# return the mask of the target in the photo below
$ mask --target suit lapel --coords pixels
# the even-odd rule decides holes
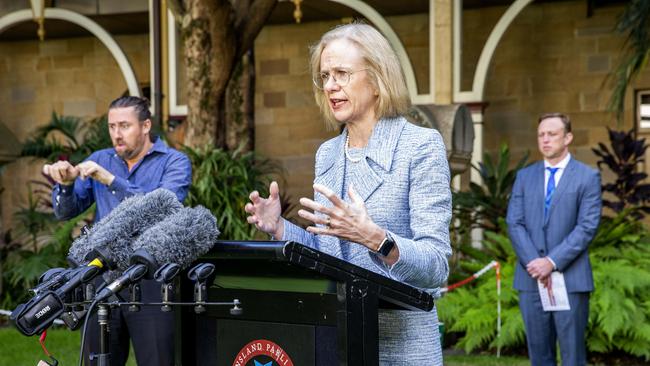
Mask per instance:
[[[370,166],[371,161],[386,172],[390,171],[399,137],[407,121],[401,117],[396,119],[381,119],[374,128],[366,149],[366,153],[367,159],[363,159],[359,164],[360,174],[361,179],[351,182],[354,188],[361,197],[366,202],[373,193],[383,184],[383,180],[379,174]]]
[[[357,163],[346,162],[344,150],[348,132],[346,128],[343,133],[337,137],[333,144],[333,148],[328,151],[327,155],[322,158],[324,163],[316,174],[315,182],[327,186],[337,194],[343,194],[343,181],[345,173],[345,164],[357,164],[361,178],[350,183],[365,202],[382,184],[383,180],[370,164],[371,161],[385,171],[390,171],[398,140],[407,121],[401,117],[397,119],[383,119],[379,121],[373,130],[366,149],[366,158]]]
[[[347,136],[347,132],[346,132],[336,137],[332,147],[323,158],[323,164],[320,170],[316,172],[315,183],[321,184],[333,190],[337,195],[341,194],[342,189],[345,164],[344,150],[345,138]],[[330,207],[331,203],[327,200],[325,199],[323,203]]]
[[[532,202],[530,207],[535,215],[539,215],[543,221],[544,215],[544,206],[545,190],[544,192],[545,175],[544,162],[542,161],[537,163],[533,171],[532,192],[534,192],[532,196]]]

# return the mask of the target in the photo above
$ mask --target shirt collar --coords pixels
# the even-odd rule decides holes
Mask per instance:
[[[544,160],[544,167],[547,168],[552,167],[552,168],[556,168],[565,169],[571,159],[571,155],[569,152],[566,157],[557,164],[554,166],[551,165],[548,161]]]
[[[152,146],[145,156],[146,156],[154,152],[164,153],[163,154],[168,152],[168,147],[160,137],[156,137],[154,141]],[[118,158],[120,158],[119,157],[113,147],[113,157]]]
[[[166,145],[160,137],[156,137],[156,138],[151,149],[150,149],[149,153],[153,152],[157,152],[166,153],[168,149],[167,145]]]

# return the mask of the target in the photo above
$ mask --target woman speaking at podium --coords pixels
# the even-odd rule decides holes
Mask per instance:
[[[295,241],[312,247],[393,279],[428,291],[436,296],[448,275],[448,259],[450,255],[449,228],[451,209],[450,174],[444,145],[440,134],[435,130],[414,126],[403,117],[410,106],[410,99],[398,58],[386,39],[371,25],[355,23],[337,27],[324,34],[319,42],[311,48],[311,67],[316,101],[329,128],[345,127],[340,135],[322,144],[316,153],[314,199],[300,198],[299,216],[314,223],[305,230],[280,217],[279,187],[276,182],[271,183],[269,198],[262,198],[257,191],[250,194],[250,202],[245,206],[248,222],[277,239]],[[439,338],[437,313],[435,307],[430,313],[392,310],[379,310],[379,358],[382,365],[443,365]]]

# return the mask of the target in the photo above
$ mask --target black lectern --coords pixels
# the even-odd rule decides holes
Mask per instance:
[[[426,292],[390,279],[298,243],[279,241],[219,241],[212,250],[198,261],[216,264],[216,274],[208,290],[208,302],[240,300],[243,311],[240,315],[232,315],[228,307],[207,307],[205,312],[198,314],[190,307],[177,308],[176,355],[177,365],[215,365],[219,366],[278,365],[287,366],[378,365],[378,308],[385,308],[419,311],[430,311],[434,305],[432,296]],[[193,285],[185,277],[180,286],[180,301],[193,301]]]

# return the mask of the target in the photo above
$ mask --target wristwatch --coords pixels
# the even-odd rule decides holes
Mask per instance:
[[[391,251],[396,244],[395,240],[392,237],[387,231],[385,237],[379,245],[379,246],[376,252],[379,255],[384,257],[388,256]]]

